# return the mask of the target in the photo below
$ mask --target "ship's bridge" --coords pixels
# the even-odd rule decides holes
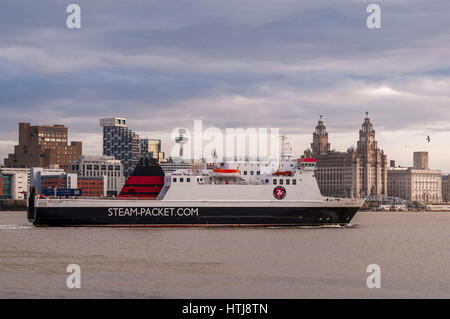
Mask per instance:
[[[298,165],[299,169],[306,170],[315,170],[315,169],[317,165],[317,160],[314,158],[302,158],[298,159]]]

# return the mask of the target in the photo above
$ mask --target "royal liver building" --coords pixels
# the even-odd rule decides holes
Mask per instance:
[[[367,195],[387,195],[387,158],[383,151],[378,146],[375,137],[375,131],[366,112],[366,116],[359,132],[359,139],[357,142],[357,148],[351,147],[345,152],[338,152],[330,149],[330,145],[328,142],[328,134],[321,118],[313,135],[313,142],[310,149],[305,151],[305,157],[315,157],[318,161],[318,167],[316,173],[317,180],[322,193],[326,196],[363,197]]]

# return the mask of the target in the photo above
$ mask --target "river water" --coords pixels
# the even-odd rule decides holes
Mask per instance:
[[[310,228],[55,228],[32,227],[27,221],[24,212],[0,212],[0,298],[450,298],[450,213],[441,212],[425,213],[360,212],[353,218],[351,227]],[[69,289],[66,284],[68,264],[78,264],[81,269],[81,289]],[[379,264],[381,288],[369,289],[366,284],[368,264]]]

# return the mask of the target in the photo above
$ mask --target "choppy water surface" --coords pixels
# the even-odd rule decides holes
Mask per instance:
[[[0,298],[259,298],[450,298],[450,213],[358,213],[352,221],[352,227],[308,228],[85,228],[54,228],[32,227],[25,218],[25,212],[0,212]],[[381,289],[369,289],[366,285],[366,266],[377,263],[381,268]],[[81,289],[67,289],[67,264],[78,264],[81,268]]]

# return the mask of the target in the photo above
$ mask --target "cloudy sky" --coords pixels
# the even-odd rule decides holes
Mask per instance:
[[[173,146],[169,143],[170,132],[176,127],[192,127],[194,119],[201,119],[206,127],[278,127],[289,135],[297,155],[309,146],[319,114],[323,114],[333,149],[344,150],[356,143],[364,112],[368,111],[376,131],[379,144],[388,156],[403,165],[411,165],[413,150],[430,151],[430,166],[450,173],[450,13],[448,0],[370,0],[307,0],[129,0],[125,1],[109,0],[1,0],[0,8],[0,159],[11,153],[18,138],[18,122],[30,122],[34,124],[64,124],[69,127],[71,140],[84,140],[84,154],[101,154],[101,136],[98,118],[116,116],[128,118],[128,126],[144,136],[163,139],[163,149],[167,151]],[[81,29],[67,29],[66,24],[66,6],[73,2],[81,6]],[[382,11],[382,29],[368,29],[366,7],[371,3],[379,4]],[[425,135],[430,135],[431,143],[426,142]]]

